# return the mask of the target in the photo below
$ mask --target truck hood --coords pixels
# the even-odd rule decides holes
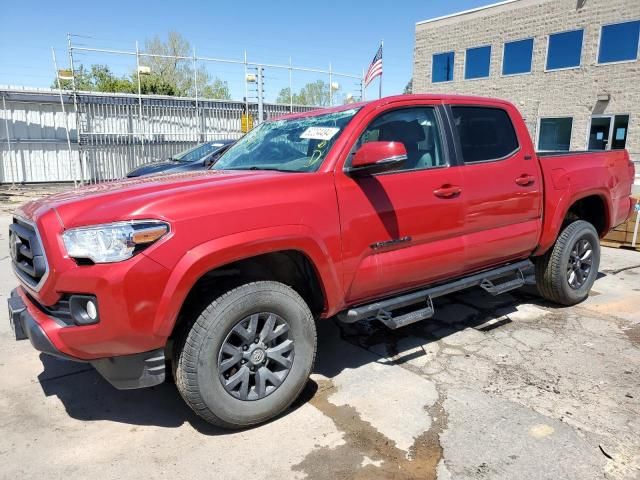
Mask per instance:
[[[16,214],[26,219],[35,221],[49,210],[54,209],[65,228],[124,220],[148,218],[169,219],[174,208],[153,208],[160,204],[164,205],[179,202],[186,205],[198,198],[200,203],[206,201],[212,209],[216,202],[216,198],[222,190],[248,191],[253,189],[255,185],[273,181],[280,177],[299,174],[270,171],[223,171],[207,170],[129,179],[102,183],[54,194],[25,204],[17,210]]]

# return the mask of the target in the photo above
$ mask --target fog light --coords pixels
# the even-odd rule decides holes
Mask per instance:
[[[97,318],[97,310],[95,305],[93,301],[88,301],[86,305],[86,310],[88,317],[92,320],[96,320]]]
[[[99,316],[96,297],[87,295],[71,295],[69,299],[69,306],[72,319],[76,325],[90,325],[99,322]]]

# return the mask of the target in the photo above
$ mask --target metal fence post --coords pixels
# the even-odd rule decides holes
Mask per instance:
[[[245,113],[247,116],[247,122],[249,122],[248,117],[249,119],[249,110],[248,87],[248,81],[247,77],[248,75],[247,52],[245,48],[244,53],[244,74],[245,96]]]
[[[329,67],[329,106],[333,106],[333,89],[332,82],[333,84],[332,75],[332,65],[330,62]]]
[[[80,118],[78,109],[77,94],[75,78],[75,70],[73,58],[73,50],[70,33],[68,33],[67,38],[69,62],[71,70],[71,77],[73,97],[74,109],[76,126],[76,130],[78,149],[78,154],[81,178],[80,179],[80,184],[83,185],[85,180],[85,170],[81,147],[82,147],[80,127]]]
[[[196,127],[197,133],[198,141],[203,142],[204,140],[204,132],[202,132],[199,111],[198,95],[197,74],[197,67],[196,50],[194,46],[193,53],[193,60],[194,82],[195,104]]]
[[[56,60],[55,49],[52,47],[51,49],[56,78],[60,101],[62,113],[65,120],[65,129],[68,148],[69,156],[69,166],[72,172],[73,179],[74,183],[74,187],[77,187],[77,182],[74,170],[73,154],[71,144],[69,129],[69,124],[68,117],[64,103],[61,84],[60,82],[58,66]]]
[[[289,57],[289,90],[290,110],[291,114],[293,111],[293,100],[292,79],[292,59],[293,58]]]
[[[264,119],[263,110],[264,112],[263,95],[263,67],[258,65],[257,70],[258,76],[257,80],[258,94],[258,120],[257,124],[261,124]]]
[[[136,51],[136,59],[137,77],[139,112],[139,122],[138,133],[140,133],[141,147],[141,157],[144,157],[145,152],[144,131],[142,105],[141,79],[140,64],[139,44],[137,40],[135,43]]]
[[[5,97],[7,96],[3,93],[2,97],[4,114],[5,118],[5,125],[7,141],[8,149],[8,155],[9,161],[11,168],[12,180],[11,182],[12,186],[15,186],[15,182],[17,175],[17,167],[14,162],[10,135],[9,120],[9,112],[7,111]]]

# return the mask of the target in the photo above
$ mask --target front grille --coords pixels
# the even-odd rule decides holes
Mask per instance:
[[[44,251],[38,233],[32,224],[14,216],[14,221],[9,227],[9,249],[14,269],[18,276],[22,280],[30,287],[34,289],[38,289],[48,271],[48,268]]]

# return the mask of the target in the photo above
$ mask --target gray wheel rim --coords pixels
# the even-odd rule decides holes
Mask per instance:
[[[294,354],[294,343],[292,339],[289,324],[279,315],[267,312],[253,314],[244,318],[233,327],[222,344],[218,358],[218,369],[220,381],[227,392],[235,398],[245,401],[259,400],[269,395],[279,388],[290,371],[293,364]]]
[[[581,288],[587,281],[592,270],[593,256],[593,247],[590,241],[583,238],[576,242],[571,250],[567,267],[567,281],[570,287],[577,290]]]

